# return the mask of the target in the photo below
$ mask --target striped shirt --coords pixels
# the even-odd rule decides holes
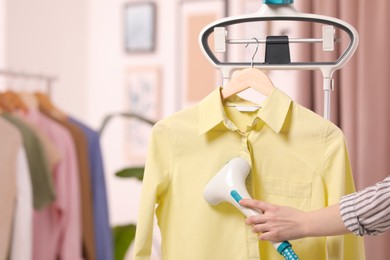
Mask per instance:
[[[352,232],[356,235],[376,235],[384,232],[390,229],[390,175],[387,178],[373,186],[367,188],[361,191],[342,197],[340,201],[340,211],[343,222],[348,230]]]

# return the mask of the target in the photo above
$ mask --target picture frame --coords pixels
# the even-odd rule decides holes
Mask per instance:
[[[199,34],[205,26],[214,21],[227,16],[228,10],[228,0],[183,0],[179,2],[178,23],[178,41],[180,53],[178,63],[178,91],[179,95],[178,108],[181,109],[189,106],[201,100],[216,88],[222,84],[222,80],[221,73],[211,65],[203,54],[199,45],[198,40]],[[210,41],[210,47],[214,43]]]
[[[156,10],[156,3],[149,1],[135,1],[126,3],[124,7],[124,37],[125,51],[129,53],[144,53],[151,52],[155,51],[156,47],[156,21],[157,17]]]
[[[124,78],[125,84],[124,92],[125,104],[124,108],[127,112],[155,122],[161,117],[161,72],[159,66],[143,66],[141,67],[130,67],[126,69]],[[124,153],[126,160],[132,163],[140,165],[144,164],[146,160],[148,140],[151,133],[152,125],[135,117],[125,121],[124,142]]]

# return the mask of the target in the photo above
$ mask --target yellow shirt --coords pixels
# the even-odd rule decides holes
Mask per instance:
[[[269,242],[263,241],[259,242],[257,237],[245,223],[245,216],[233,206],[227,203],[211,206],[203,199],[203,190],[212,177],[233,157],[241,156],[251,163],[251,172],[246,183],[252,197],[272,203],[294,207],[305,211],[317,209],[339,202],[340,197],[355,190],[347,151],[342,131],[329,121],[294,102],[280,90],[275,90],[256,112],[240,112],[229,104],[247,103],[237,97],[233,97],[224,105],[221,100],[220,89],[215,89],[210,95],[194,106],[179,112],[158,122],[153,128],[145,170],[135,242],[135,260],[150,259],[154,214],[156,214],[162,238],[162,255],[164,260],[235,260],[254,259],[273,260],[282,259]],[[320,260],[324,259],[339,260],[354,260],[365,259],[363,241],[360,237],[344,236],[300,239],[291,242],[295,251],[302,260]]]

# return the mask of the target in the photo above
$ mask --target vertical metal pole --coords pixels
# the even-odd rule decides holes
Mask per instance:
[[[52,84],[53,78],[47,78],[46,80],[47,96],[50,98],[52,98]]]
[[[324,118],[328,120],[330,120],[330,115],[331,97],[331,93],[330,93],[333,89],[333,79],[330,77],[328,77],[324,76],[323,84],[324,96]]]

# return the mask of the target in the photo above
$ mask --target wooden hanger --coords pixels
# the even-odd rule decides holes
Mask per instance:
[[[18,95],[17,93],[8,90],[8,91],[1,93],[0,94],[0,104],[5,111],[9,112],[13,112],[17,110],[19,110],[26,113],[28,111],[28,107],[26,105]]]
[[[35,92],[34,95],[37,99],[38,100],[39,108],[48,112],[52,113],[52,115],[57,116],[63,118],[67,118],[67,115],[55,106],[54,105],[46,94],[39,92]]]
[[[7,98],[6,97],[4,94],[5,93],[0,93],[0,108],[5,112],[12,112],[12,105],[11,101]]]
[[[36,96],[33,93],[29,92],[20,92],[18,94],[20,98],[25,104],[28,108],[28,109],[32,109],[34,110],[39,108],[38,100]]]
[[[223,89],[221,93],[223,99],[225,100],[233,95],[237,94],[249,88],[255,89],[266,97],[270,96],[272,92],[275,88],[272,82],[266,74],[262,71],[253,67],[254,65],[254,59],[258,51],[259,45],[257,38],[252,38],[258,42],[254,53],[251,60],[251,67],[238,71],[234,72],[231,79],[228,83]]]
[[[235,73],[234,73],[232,78],[225,87],[221,90],[222,99],[224,100],[249,88],[253,88],[265,96],[269,97],[275,88],[272,82],[268,76],[262,71],[256,68],[250,67],[251,68],[246,68]]]

